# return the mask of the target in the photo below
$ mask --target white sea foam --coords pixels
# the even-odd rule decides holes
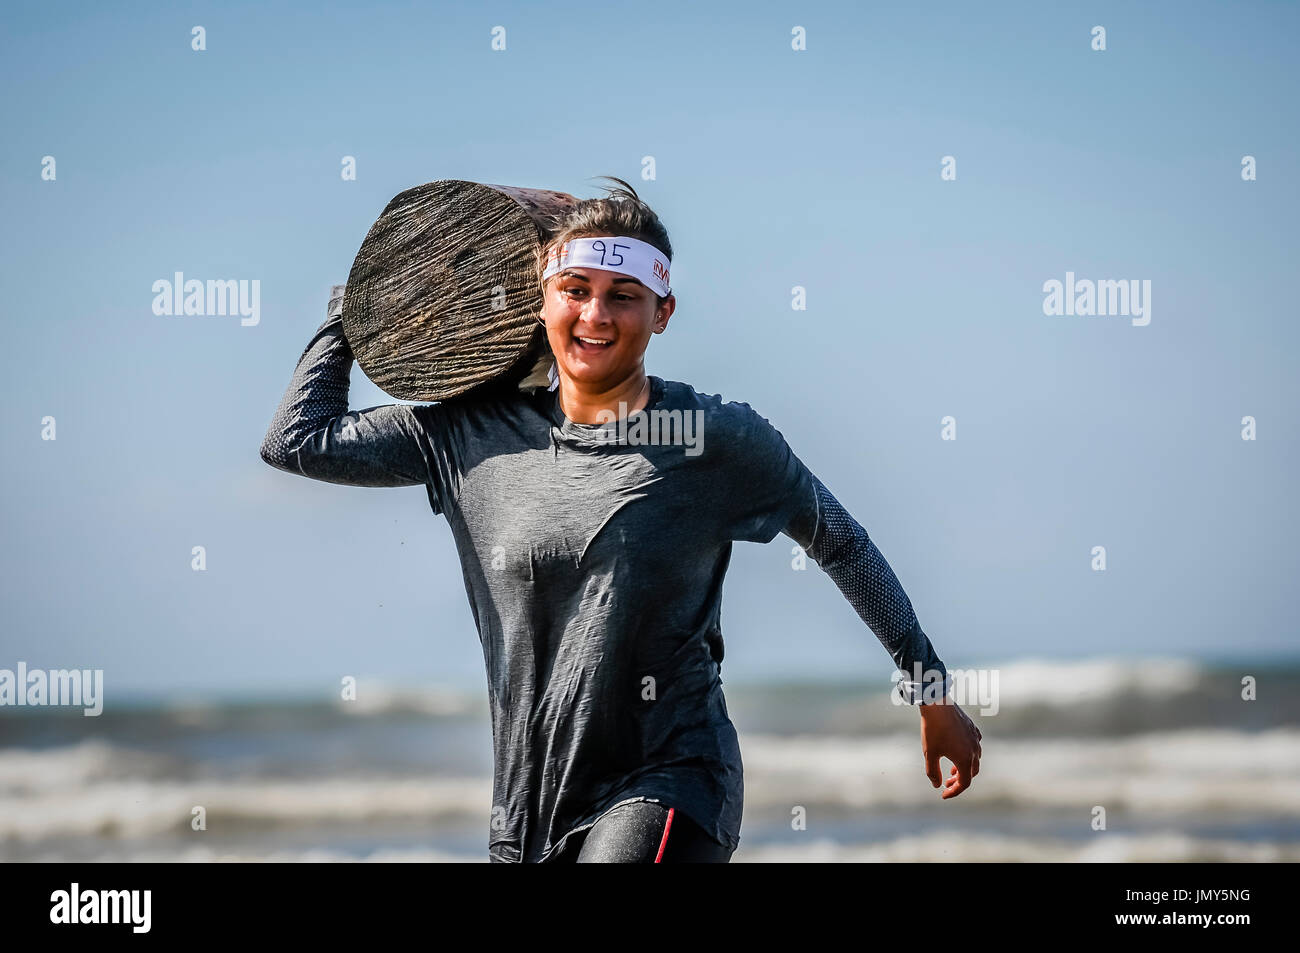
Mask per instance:
[[[429,819],[460,814],[488,816],[491,798],[491,779],[476,777],[364,778],[244,779],[240,780],[158,778],[166,759],[118,749],[97,741],[42,751],[8,750],[0,752],[0,836],[30,840],[63,835],[98,835],[130,837],[188,829],[195,805],[205,808],[209,826],[219,819],[276,826],[399,818]]]
[[[1137,836],[1098,831],[1086,841],[1080,842],[952,831],[934,831],[921,835],[909,836],[872,844],[843,844],[810,836],[806,843],[746,847],[744,840],[732,859],[734,863],[810,863],[987,862],[1138,863],[1157,862],[1178,863],[1187,862],[1263,863],[1300,861],[1300,844],[1260,844],[1166,833]]]
[[[1068,707],[1122,695],[1149,698],[1165,698],[1197,690],[1209,670],[1194,660],[1172,657],[1097,657],[1070,660],[1024,657],[986,665],[964,667],[966,671],[996,670],[1002,707],[1041,705]],[[337,702],[339,709],[357,714],[376,715],[402,709],[437,715],[458,714],[481,709],[486,716],[486,704],[479,694],[435,684],[415,685],[375,681],[358,683],[356,701]],[[747,691],[762,691],[760,687],[746,686]]]
[[[971,788],[961,794],[962,808],[1047,808],[1086,812],[1093,806],[1138,813],[1211,812],[1230,814],[1300,815],[1300,729],[1280,729],[1255,734],[1224,730],[1193,730],[1104,739],[1000,739],[988,731],[983,735],[981,768]],[[924,776],[919,731],[915,734],[870,737],[742,735],[741,744],[745,770],[746,809],[832,802],[853,808],[884,807],[911,808],[940,793]],[[941,768],[946,778],[951,765],[945,761]]]
[[[463,714],[481,709],[486,713],[486,702],[465,692],[438,685],[413,686],[391,683],[359,681],[356,688],[356,697],[352,700],[336,700],[336,708],[350,714],[372,716],[402,711],[439,716]]]
[[[1099,657],[1080,660],[1066,660],[1026,658],[986,667],[997,671],[1001,708],[1013,708],[1031,705],[1068,706],[1099,701],[1113,696],[1165,697],[1195,690],[1206,670],[1191,660],[1175,658],[1116,658]]]
[[[1188,836],[1173,832],[1137,836],[1099,831],[1082,842],[946,830],[936,830],[924,834],[900,837],[878,843],[843,844],[811,835],[797,843],[749,845],[744,838],[732,861],[738,863],[885,863],[918,862],[1178,863],[1193,862],[1255,863],[1300,862],[1300,845],[1252,843]],[[139,849],[124,841],[89,858],[90,862],[275,863],[482,863],[487,861],[486,851],[472,855],[424,848],[383,848],[358,856],[331,849],[274,847],[260,850],[252,847],[217,850],[203,846]],[[59,862],[68,859],[62,853],[52,851],[34,854],[30,859],[39,862]]]
[[[0,749],[0,798],[47,792],[69,791],[114,778],[133,778],[141,782],[169,774],[175,768],[171,758],[118,747],[97,739],[89,739],[77,744],[47,749]],[[5,819],[0,816],[0,830]]]
[[[379,863],[472,863],[487,862],[486,848],[481,854],[470,855],[424,848],[399,849],[382,847],[362,856],[326,849],[290,849],[284,847],[260,850],[249,848],[218,850],[202,846],[192,846],[174,849],[135,849],[127,842],[118,847],[102,851],[87,862],[236,863],[264,862],[275,863],[329,863],[352,862]],[[62,862],[68,860],[61,852],[36,853],[30,860],[34,862]]]
[[[1113,829],[1129,814],[1148,820],[1171,815],[1300,819],[1300,728],[1255,733],[1200,729],[1104,739],[1003,739],[986,730],[980,772],[971,789],[944,803],[923,774],[919,732],[882,737],[741,735],[747,816],[760,812],[788,814],[793,805],[848,810],[925,810],[962,812],[1053,811],[1075,815],[1085,828],[1095,805],[1106,808]],[[223,821],[230,827],[261,825],[271,829],[377,820],[487,818],[491,801],[491,778],[426,775],[398,779],[384,776],[188,778],[167,758],[92,742],[38,751],[0,750],[0,836],[32,842],[49,837],[95,835],[124,838],[188,831],[194,806],[204,806],[210,826]]]

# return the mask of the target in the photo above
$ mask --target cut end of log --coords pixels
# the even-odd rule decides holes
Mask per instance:
[[[545,351],[544,334],[536,319],[542,302],[535,261],[541,244],[577,200],[563,193],[443,179],[402,192],[392,200],[370,230],[357,255],[345,286],[331,288],[331,309],[339,299],[345,334],[362,370],[378,386],[397,399],[441,400],[467,393],[504,375],[525,377],[535,370]]]

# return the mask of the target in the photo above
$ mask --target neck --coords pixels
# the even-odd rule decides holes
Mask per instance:
[[[632,375],[608,388],[590,385],[570,379],[562,374],[557,391],[561,410],[573,423],[594,424],[611,421],[641,410],[649,403],[650,393],[649,379],[641,366]],[[618,407],[621,401],[626,408]]]

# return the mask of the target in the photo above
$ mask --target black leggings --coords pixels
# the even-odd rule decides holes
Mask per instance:
[[[558,860],[562,862],[591,863],[728,863],[733,850],[716,842],[701,828],[680,811],[649,801],[634,801],[617,806],[601,816],[591,828],[571,836]]]

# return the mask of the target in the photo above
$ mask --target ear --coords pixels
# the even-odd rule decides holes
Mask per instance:
[[[676,301],[675,296],[670,294],[658,308],[656,312],[656,319],[654,323],[654,328],[656,333],[662,333],[675,310]]]

